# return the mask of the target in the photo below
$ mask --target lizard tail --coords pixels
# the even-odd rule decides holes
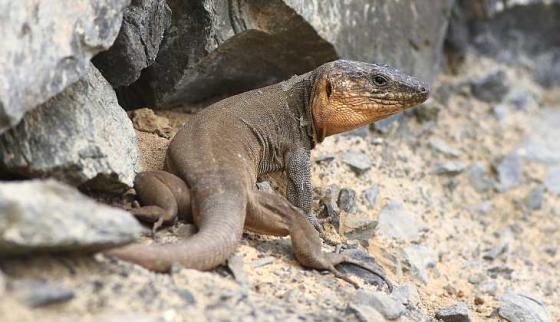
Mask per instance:
[[[157,245],[133,244],[109,250],[104,254],[140,265],[148,269],[159,272],[168,272],[174,262],[186,268],[201,270],[209,270],[225,262],[238,246],[242,236],[246,212],[247,196],[239,193],[225,193],[208,194],[202,198],[194,198],[195,202],[193,210],[194,219],[199,229],[196,234],[178,243],[161,244]],[[197,199],[202,201],[197,203]]]

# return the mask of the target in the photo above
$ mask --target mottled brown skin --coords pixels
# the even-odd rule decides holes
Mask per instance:
[[[167,150],[166,171],[144,172],[137,176],[135,186],[143,207],[133,209],[133,213],[141,219],[159,224],[173,221],[177,215],[194,222],[199,232],[177,244],[149,245],[135,244],[112,250],[108,254],[138,264],[155,271],[168,271],[174,262],[188,268],[207,270],[224,263],[237,247],[244,229],[259,233],[278,236],[290,235],[296,259],[305,267],[330,271],[336,276],[354,284],[352,280],[335,269],[335,265],[346,262],[360,266],[385,279],[383,272],[341,254],[323,252],[315,218],[311,215],[310,150],[327,136],[353,129],[400,112],[425,101],[428,96],[427,87],[417,80],[387,66],[340,60],[326,64],[311,72],[278,84],[251,91],[225,99],[197,113],[174,137]],[[254,187],[260,176],[282,171],[288,180],[287,198],[279,194],[259,191]]]

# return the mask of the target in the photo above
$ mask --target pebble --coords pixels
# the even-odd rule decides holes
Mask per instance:
[[[348,308],[355,313],[357,317],[360,322],[377,322],[386,321],[383,315],[372,307],[367,305],[358,304],[350,303]]]
[[[422,245],[412,245],[405,248],[404,251],[406,260],[410,266],[412,274],[422,282],[427,284],[428,280],[428,269],[435,267],[437,259],[436,255],[432,249]]]
[[[499,242],[493,247],[485,251],[482,255],[483,259],[491,261],[504,254],[508,251],[510,245],[513,240],[513,235],[510,229],[505,229],[497,233],[499,237]]]
[[[481,79],[471,81],[470,86],[472,94],[478,99],[486,102],[493,103],[501,102],[509,91],[509,87],[506,74],[502,70],[492,73]]]
[[[492,108],[492,113],[497,120],[499,121],[503,121],[507,118],[509,114],[509,110],[507,106],[503,104],[498,104]]]
[[[505,295],[499,298],[500,302],[500,306],[497,313],[503,318],[511,322],[552,322],[552,320],[541,302],[533,298],[526,295],[513,293],[508,291]]]
[[[237,255],[233,254],[227,261],[227,265],[229,269],[232,273],[236,281],[243,287],[247,287],[249,284],[249,280],[246,272],[244,268],[244,261],[242,256]]]
[[[381,211],[378,218],[378,232],[382,235],[399,240],[409,241],[418,239],[422,230],[425,229],[425,225],[415,216],[407,211],[401,202],[392,200]]]
[[[456,148],[451,146],[446,142],[441,139],[437,138],[431,138],[429,142],[430,146],[436,151],[451,157],[457,157],[461,156],[461,151],[460,151]]]
[[[515,153],[510,153],[502,159],[496,167],[498,175],[499,186],[498,187],[501,192],[506,191],[510,189],[518,186],[522,181],[522,173],[523,163],[521,158]]]
[[[434,174],[439,175],[450,175],[452,176],[457,175],[461,173],[465,170],[466,166],[466,164],[462,161],[445,161],[447,162],[438,163],[435,168],[434,170]]]
[[[545,189],[544,185],[540,185],[532,190],[529,194],[526,202],[528,209],[533,210],[538,210],[542,208],[543,204]]]
[[[469,310],[467,306],[464,302],[459,302],[452,306],[442,309],[438,310],[436,314],[436,319],[446,322],[471,322],[473,321],[470,315]]]
[[[366,205],[368,209],[372,209],[375,208],[376,201],[379,194],[379,189],[378,185],[373,185],[362,192],[363,199],[366,201]]]
[[[342,188],[339,193],[339,195],[337,201],[338,206],[340,209],[349,213],[355,213],[357,210],[356,194],[355,190],[348,188]]]
[[[374,291],[376,292],[371,292],[364,290],[358,290],[352,298],[351,303],[355,305],[365,305],[374,308],[377,312],[381,313],[384,318],[390,320],[395,320],[402,316],[405,313],[406,309],[402,304],[391,297],[384,292]]]
[[[358,175],[363,173],[370,169],[373,165],[372,160],[365,154],[361,152],[353,151],[347,151],[342,154],[342,161],[351,167],[352,170]]]
[[[485,280],[487,281],[482,281],[477,287],[477,291],[483,294],[487,294],[493,296],[495,296],[497,292],[498,288],[496,281],[492,280]]]
[[[421,299],[417,289],[415,285],[410,283],[404,283],[394,288],[394,289],[391,295],[394,299],[399,301],[401,303],[407,308],[412,307],[417,307],[420,303]]]
[[[271,256],[267,256],[259,259],[254,260],[252,263],[252,267],[255,268],[256,268],[272,264],[274,262],[275,258]]]
[[[486,168],[482,163],[477,162],[470,167],[468,171],[469,181],[475,190],[480,193],[485,192],[493,188],[495,184],[494,180],[490,177]]]
[[[269,192],[273,192],[274,190],[272,187],[271,183],[268,181],[266,181],[256,182],[257,188],[260,191]]]
[[[28,279],[24,280],[17,280],[9,282],[9,289],[15,293],[15,297],[22,302],[31,307],[38,307],[50,304],[65,302],[74,298],[74,292],[71,290],[63,287],[48,283],[46,281],[34,279]]]

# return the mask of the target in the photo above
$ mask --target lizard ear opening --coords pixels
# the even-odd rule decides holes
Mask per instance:
[[[328,97],[329,99],[332,94],[332,85],[330,81],[328,80],[326,80],[325,83],[326,83],[325,86],[325,90],[327,97],[327,99]]]

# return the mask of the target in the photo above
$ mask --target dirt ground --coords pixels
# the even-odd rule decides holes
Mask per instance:
[[[395,284],[413,283],[421,294],[419,308],[430,317],[438,310],[461,301],[466,303],[476,321],[497,321],[498,298],[509,290],[529,295],[542,301],[553,321],[560,321],[560,257],[556,250],[560,242],[560,197],[545,190],[541,209],[529,210],[526,205],[527,196],[545,181],[548,172],[547,165],[527,160],[523,161],[523,181],[504,192],[494,189],[478,193],[469,180],[468,167],[479,163],[493,170],[501,158],[519,149],[539,125],[539,119],[547,109],[560,106],[559,95],[536,86],[525,71],[478,57],[469,57],[457,76],[441,75],[433,87],[434,99],[427,104],[440,108],[437,118],[421,122],[414,116],[405,117],[400,124],[395,123],[385,135],[371,131],[365,136],[340,135],[328,138],[312,152],[312,161],[331,154],[335,158],[330,161],[313,162],[312,178],[316,194],[315,210],[319,209],[320,194],[331,184],[356,190],[357,216],[374,219],[390,201],[402,202],[408,212],[414,214],[426,227],[418,239],[412,241],[394,240],[377,233],[369,242],[369,251],[385,268]],[[156,274],[130,264],[113,260],[100,255],[76,257],[45,256],[1,261],[0,267],[6,281],[41,279],[72,290],[75,298],[63,303],[31,309],[16,292],[0,287],[0,321],[39,321],[273,321],[277,320],[338,321],[357,321],[358,317],[347,305],[356,291],[352,286],[327,274],[303,268],[293,259],[288,238],[263,237],[250,234],[245,237],[236,254],[243,264],[234,277],[224,266],[211,272],[198,272],[177,267],[171,274]],[[506,71],[512,90],[526,91],[538,99],[524,109],[508,108],[507,117],[501,120],[491,113],[494,105],[474,99],[467,88],[469,80],[480,78],[497,69]],[[138,132],[145,169],[159,168],[162,164],[167,138],[190,116],[179,111],[158,112],[157,133]],[[403,248],[412,245],[423,245],[434,251],[436,264],[429,269],[427,279],[422,281],[403,265]],[[358,176],[341,160],[341,154],[348,150],[364,152],[372,160],[373,168]],[[454,176],[433,174],[438,163],[451,160],[461,160],[468,168]],[[459,156],[451,157],[437,151],[427,142],[437,137],[459,150]],[[187,225],[177,224],[158,233],[158,240],[174,240],[188,229]],[[367,208],[360,192],[375,184],[380,188],[377,201],[373,209]],[[484,252],[502,242],[508,236],[506,248],[493,260],[483,259]],[[354,215],[341,212],[342,226],[347,218]],[[334,230],[327,224],[325,228],[332,234]],[[374,290],[372,285],[363,285],[367,289]],[[333,251],[333,247],[325,245],[325,249]],[[452,88],[443,94],[443,87]]]

